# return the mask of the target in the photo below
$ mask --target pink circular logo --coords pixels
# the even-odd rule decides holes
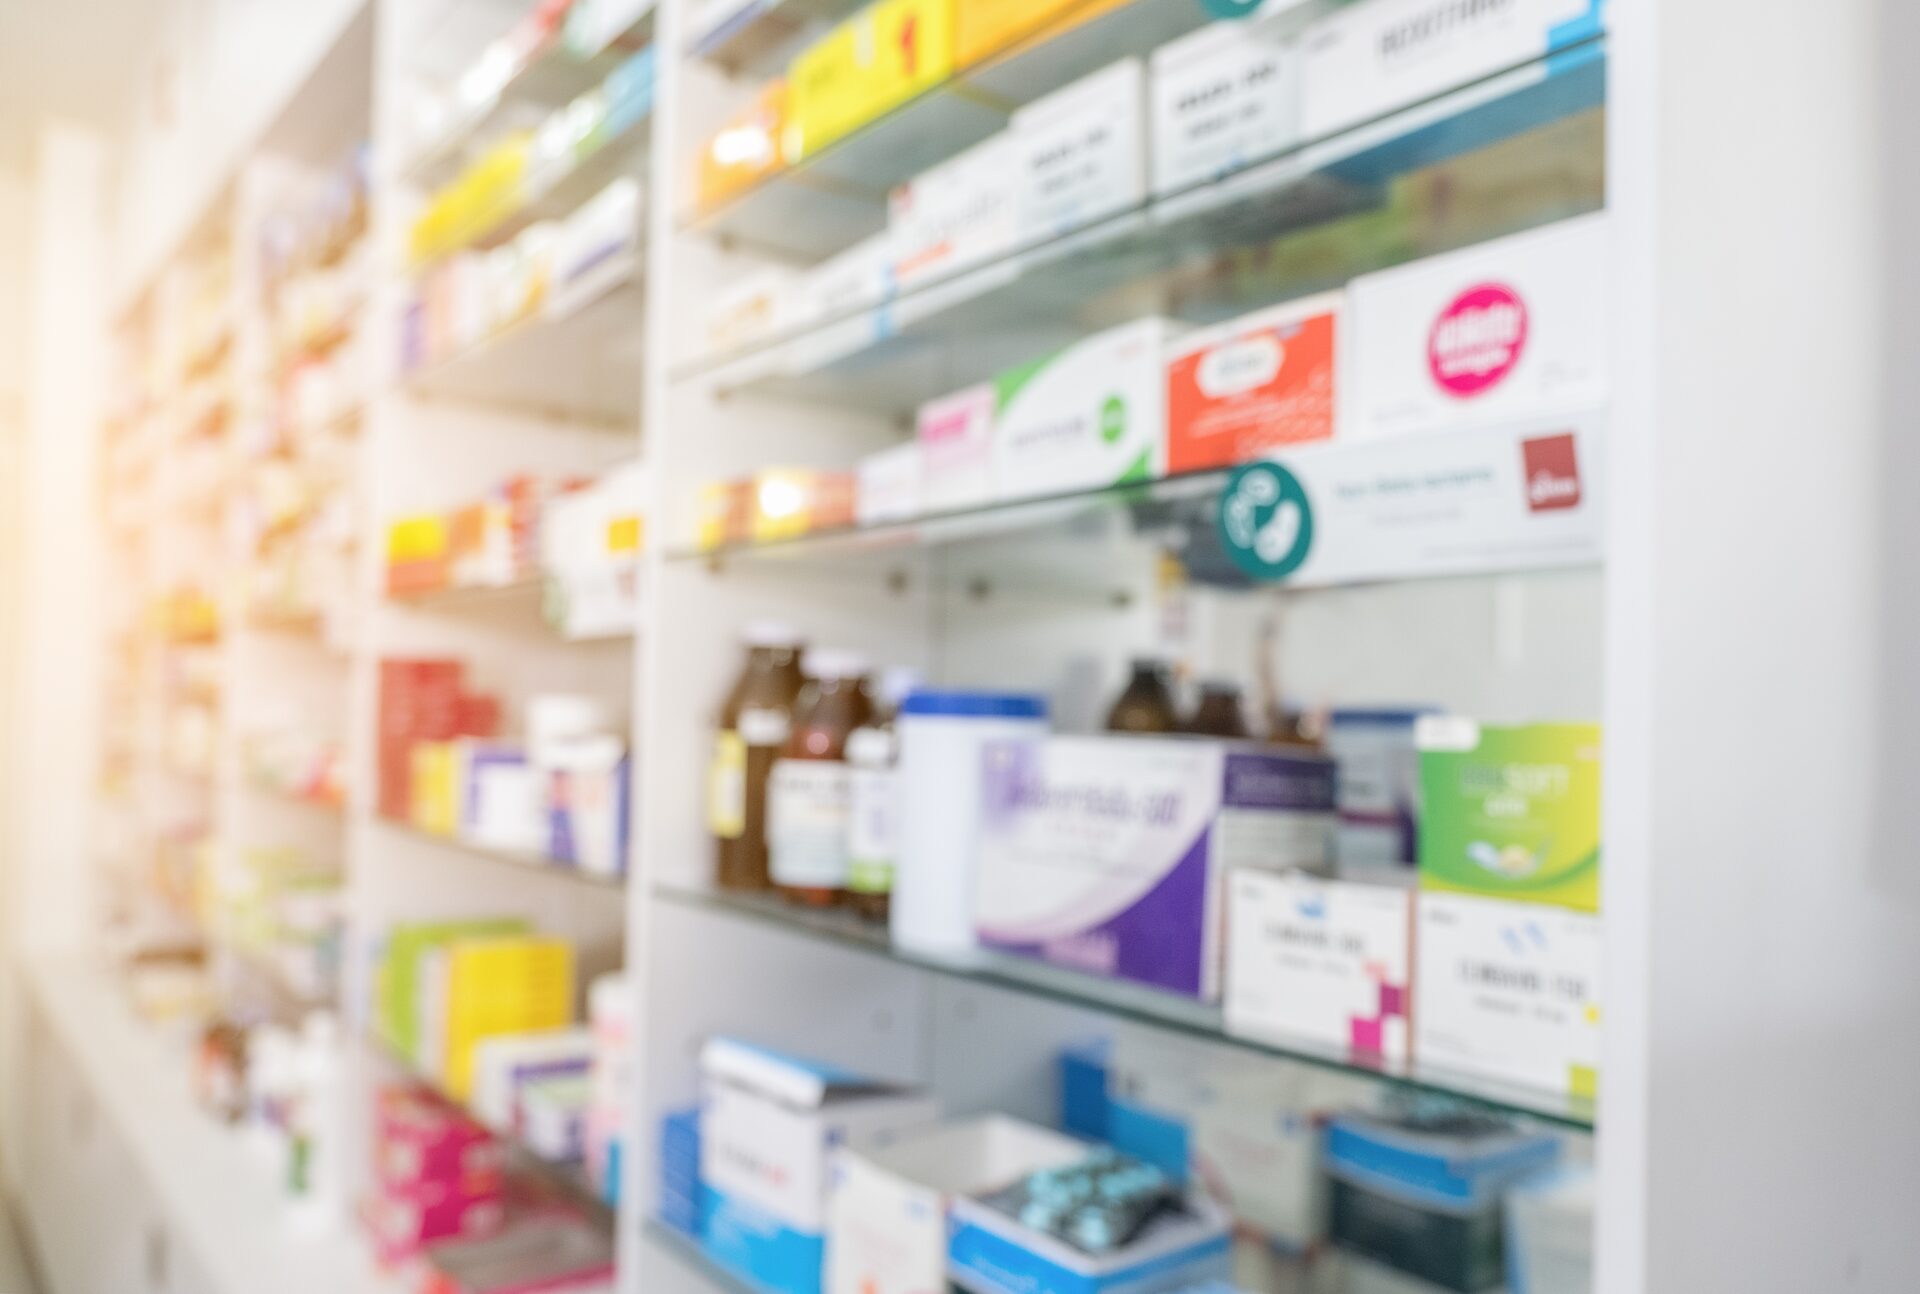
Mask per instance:
[[[1504,284],[1488,283],[1473,287],[1459,294],[1437,319],[1429,335],[1429,362],[1432,378],[1448,393],[1462,398],[1480,395],[1503,380],[1516,365],[1528,340],[1528,311],[1519,296]]]

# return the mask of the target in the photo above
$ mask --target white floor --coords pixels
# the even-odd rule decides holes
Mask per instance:
[[[20,1251],[10,1216],[0,1201],[0,1294],[35,1294],[35,1288],[29,1277],[26,1263]]]

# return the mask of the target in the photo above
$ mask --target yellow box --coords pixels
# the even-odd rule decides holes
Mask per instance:
[[[409,809],[412,824],[423,831],[451,836],[457,829],[460,751],[458,742],[418,742],[411,748]]]
[[[450,1095],[463,1101],[470,1095],[474,1076],[474,1051],[479,1042],[488,1038],[565,1028],[573,1022],[575,971],[572,946],[563,940],[529,937],[462,941],[447,949],[443,1081]]]
[[[790,70],[789,124],[784,149],[788,163],[800,160],[949,77],[954,67],[954,0],[880,0],[851,17],[797,57]]]
[[[728,121],[702,147],[696,179],[696,210],[706,212],[785,167],[782,151],[788,111],[788,82],[781,77],[764,86],[752,102]]]
[[[961,71],[1036,34],[1057,35],[1095,17],[1122,7],[1130,0],[955,0],[954,31],[954,67]]]

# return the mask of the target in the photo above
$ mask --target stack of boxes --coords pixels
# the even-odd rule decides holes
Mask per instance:
[[[382,1087],[375,1098],[375,1156],[372,1191],[364,1209],[379,1259],[388,1266],[410,1259],[427,1247],[452,1240],[481,1238],[498,1232],[506,1215],[504,1158],[501,1147],[484,1129],[439,1097],[411,1085]]]

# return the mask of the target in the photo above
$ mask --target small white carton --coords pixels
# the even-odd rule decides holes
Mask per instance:
[[[826,1294],[939,1294],[947,1288],[948,1216],[954,1198],[1002,1190],[1034,1172],[1071,1165],[1085,1158],[1090,1147],[1076,1139],[1000,1115],[905,1134],[887,1147],[863,1150],[844,1148],[835,1152],[828,1217]]]
[[[700,1174],[705,1212],[703,1241],[712,1258],[762,1287],[790,1294],[813,1294],[821,1288],[828,1206],[828,1160],[835,1146],[878,1142],[937,1118],[938,1104],[920,1093],[724,1038],[707,1041],[701,1055],[702,1087]]]
[[[923,454],[923,500],[926,512],[937,513],[983,506],[995,498],[994,453],[995,388],[989,384],[978,384],[921,405],[917,417],[917,438]]]
[[[1353,338],[1344,408],[1347,435],[1382,436],[1541,420],[1601,407],[1608,401],[1608,243],[1606,217],[1602,214],[1569,220],[1353,280],[1349,294],[1349,322]]]
[[[889,196],[888,236],[894,279],[903,286],[935,279],[1010,251],[1017,239],[1015,204],[1015,152],[1011,135],[1003,131],[895,188]]]
[[[1410,1044],[1412,894],[1409,890],[1243,870],[1229,878],[1225,1024],[1230,1032],[1245,1036],[1303,1040],[1390,1061],[1406,1060]]]
[[[1014,112],[1010,133],[1015,141],[1016,217],[1018,239],[1023,243],[1058,236],[1135,207],[1143,201],[1147,191],[1145,67],[1140,59],[1129,57]]]
[[[860,460],[856,469],[855,507],[856,519],[860,525],[875,525],[915,519],[924,513],[925,455],[920,443],[912,442],[868,455]]]
[[[469,1104],[473,1115],[494,1131],[510,1135],[518,1132],[521,1122],[521,1098],[528,1085],[540,1080],[559,1077],[581,1077],[588,1074],[593,1064],[593,1043],[591,1031],[585,1028],[565,1029],[483,1038],[474,1050],[474,1085]]]
[[[1153,480],[1164,473],[1166,456],[1164,355],[1175,328],[1165,319],[1150,316],[1089,337],[1053,355],[1001,374],[994,382],[993,472],[1000,498],[1018,498],[1080,491]]]
[[[1303,129],[1307,138],[1318,139],[1556,51],[1600,32],[1605,0],[1505,0],[1464,4],[1461,0],[1362,0],[1337,9],[1305,34]]]
[[[893,289],[894,247],[890,233],[884,230],[857,243],[802,274],[794,290],[792,324],[803,327],[877,305],[888,297]]]
[[[1415,1054],[1420,1063],[1580,1097],[1596,1095],[1600,1051],[1601,918],[1559,907],[1423,892],[1417,900]]]
[[[1257,17],[1240,22],[1210,24],[1153,52],[1151,63],[1151,143],[1153,192],[1160,196],[1211,180],[1282,152],[1300,139],[1301,74],[1298,48],[1277,23]]]

